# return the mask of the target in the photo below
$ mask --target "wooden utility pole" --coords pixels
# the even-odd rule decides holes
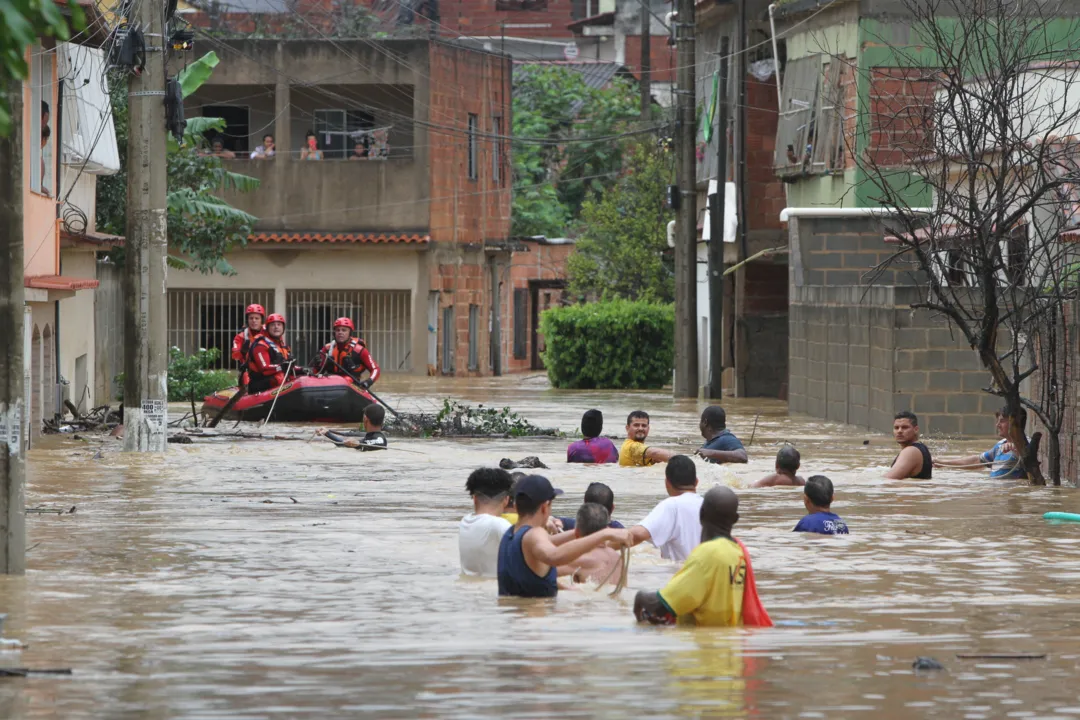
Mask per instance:
[[[748,60],[747,56],[748,42],[746,22],[746,0],[739,0],[738,11],[738,46],[739,52],[735,65],[738,76],[738,98],[735,151],[736,159],[737,207],[739,242],[738,262],[745,262],[749,257],[747,206],[748,182],[748,173],[746,153],[747,113],[747,86]],[[746,265],[736,272],[736,296],[732,327],[732,347],[736,351],[733,363],[735,379],[735,394],[739,397],[746,396],[746,378],[748,359],[748,333],[745,326],[746,290]]]
[[[723,382],[724,272],[724,241],[726,204],[728,100],[728,65],[729,39],[724,35],[720,46],[719,115],[715,136],[717,140],[717,193],[713,196],[710,211],[711,224],[708,263],[710,320],[709,325],[709,353],[710,363],[709,398],[721,398]]]
[[[167,355],[166,292],[167,228],[166,191],[165,46],[164,36],[165,4],[160,0],[145,0],[137,4],[136,24],[142,29],[146,43],[145,68],[129,80],[129,113],[127,223],[125,270],[124,450],[140,452],[165,452],[167,445]]]
[[[25,570],[25,540],[23,418],[25,412],[23,391],[24,315],[24,276],[23,195],[23,85],[17,79],[4,88],[10,105],[12,126],[9,136],[0,138],[0,185],[0,261],[3,265],[0,275],[0,572],[7,574],[23,574]]]
[[[643,121],[649,121],[651,114],[651,32],[650,0],[640,0],[641,28],[640,71],[640,80],[641,106],[640,114]]]
[[[678,61],[676,99],[677,117],[676,132],[678,207],[676,219],[675,252],[675,374],[673,391],[674,397],[697,397],[699,390],[697,358],[696,258],[697,254],[696,200],[696,113],[695,62],[695,0],[678,0],[675,28]]]

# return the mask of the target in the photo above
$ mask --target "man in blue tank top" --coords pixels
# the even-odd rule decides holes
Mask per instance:
[[[606,543],[616,547],[631,546],[632,540],[629,530],[609,528],[575,540],[574,533],[564,533],[554,538],[547,533],[546,526],[551,514],[552,500],[563,492],[551,486],[547,478],[537,475],[529,475],[519,480],[514,487],[518,523],[507,531],[501,540],[498,556],[498,587],[500,596],[537,597],[555,597],[558,591],[557,578],[560,574],[571,574],[575,569],[570,564],[586,553]]]

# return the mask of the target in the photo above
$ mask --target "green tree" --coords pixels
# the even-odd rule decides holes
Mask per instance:
[[[578,71],[558,66],[523,65],[515,70],[513,108],[513,133],[515,138],[530,138],[515,143],[513,157],[515,190],[513,205],[512,234],[525,236],[536,235],[558,236],[566,233],[568,225],[578,217],[584,202],[603,193],[613,183],[613,175],[621,166],[626,143],[611,139],[629,128],[639,117],[640,111],[636,93],[628,81],[616,78],[608,88],[588,88]]]
[[[673,156],[660,145],[642,142],[630,149],[624,171],[611,189],[596,199],[585,201],[582,212],[582,232],[568,261],[570,294],[608,300],[618,298],[665,303],[674,301],[673,259],[667,245],[667,224],[674,216],[665,206],[665,189],[673,180]]]
[[[225,259],[226,253],[244,245],[257,218],[234,207],[218,196],[222,191],[231,190],[246,192],[258,188],[259,180],[248,176],[227,171],[219,158],[200,155],[197,150],[204,141],[203,133],[213,130],[223,131],[226,125],[222,119],[195,117],[188,121],[182,146],[170,138],[167,158],[169,263],[174,268],[231,274],[235,272]],[[126,80],[115,77],[111,83],[111,95],[122,171],[112,176],[100,178],[97,187],[97,214],[99,226],[106,232],[123,235],[126,230],[128,110]],[[179,77],[185,98],[204,83],[218,62],[216,55],[211,52],[184,70]]]
[[[59,5],[53,0],[0,0],[0,136],[7,137],[11,131],[12,123],[8,93],[27,78],[29,69],[25,57],[26,49],[40,37],[52,37],[62,41],[68,40],[72,30],[80,31],[86,27],[85,15],[75,0],[68,0],[66,6],[70,13],[70,19],[64,16]]]

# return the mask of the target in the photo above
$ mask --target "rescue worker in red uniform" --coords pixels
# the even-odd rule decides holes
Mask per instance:
[[[313,372],[324,374],[334,374],[357,377],[366,369],[370,376],[358,382],[361,388],[367,389],[377,380],[381,372],[362,339],[351,337],[356,328],[350,318],[343,317],[336,320],[333,325],[334,341],[325,345],[320,351],[319,355],[312,367]]]
[[[232,344],[231,357],[240,364],[241,369],[239,383],[242,387],[248,385],[249,379],[247,369],[250,359],[250,354],[254,341],[264,333],[264,320],[266,315],[264,307],[258,304],[250,304],[245,311],[245,315],[247,326],[234,337]]]
[[[248,392],[254,394],[278,387],[286,381],[288,375],[292,375],[290,365],[291,351],[284,338],[285,320],[283,315],[274,313],[267,318],[266,329],[252,344],[247,370],[249,377]]]

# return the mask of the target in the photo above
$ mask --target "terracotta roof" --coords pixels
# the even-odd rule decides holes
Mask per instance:
[[[81,278],[58,275],[46,275],[42,276],[24,276],[24,286],[28,288],[51,290],[73,290],[94,289],[99,286],[99,281],[95,279]]]
[[[64,246],[79,247],[79,246],[105,249],[106,248],[122,246],[125,241],[125,237],[92,231],[80,233],[74,233],[67,230],[61,230],[61,241]]]
[[[574,32],[587,26],[601,26],[614,24],[615,15],[615,11],[609,11],[575,21],[568,24],[567,28]]]
[[[385,244],[397,243],[414,244],[425,244],[430,242],[430,236],[422,233],[320,233],[316,232],[292,233],[263,232],[250,235],[248,241],[254,243],[360,243]]]

